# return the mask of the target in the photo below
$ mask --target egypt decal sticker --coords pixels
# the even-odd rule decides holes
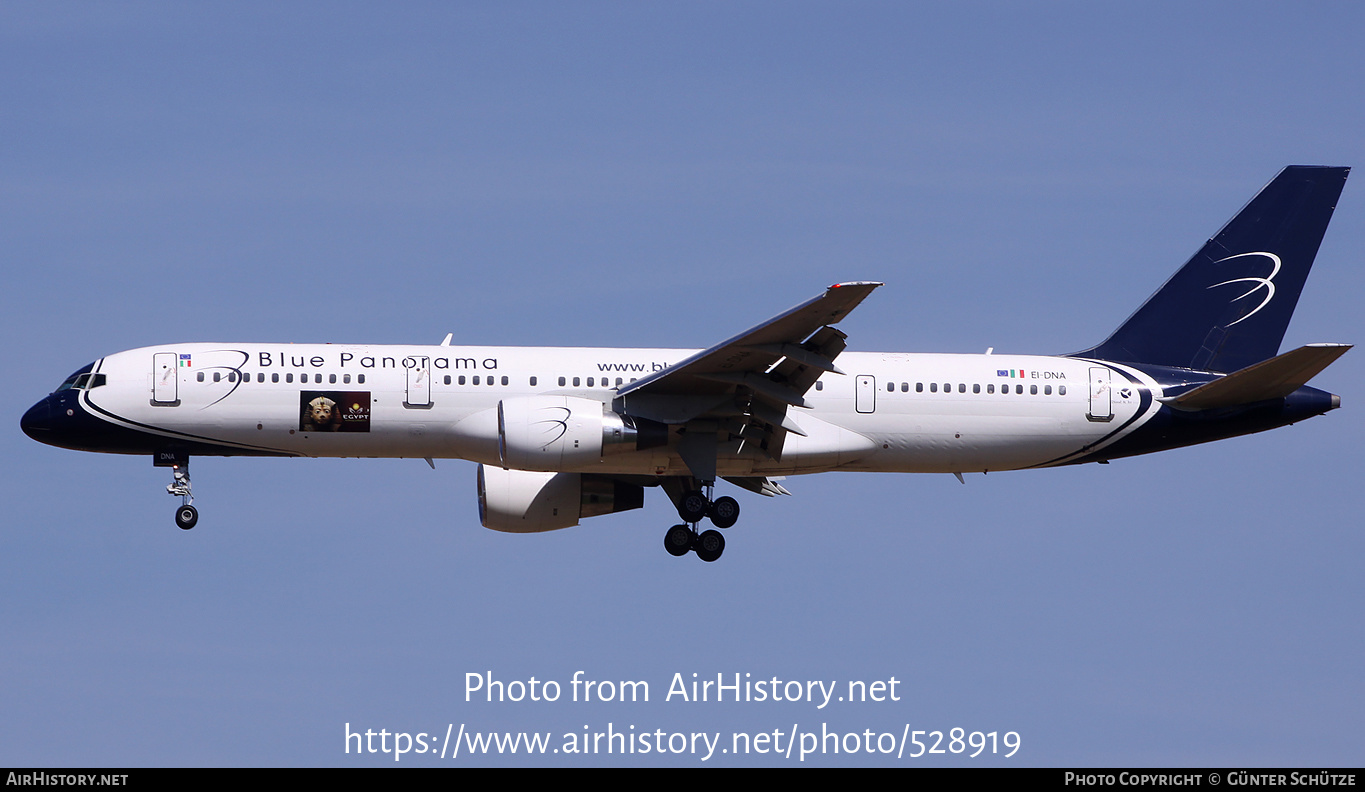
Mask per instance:
[[[299,430],[303,432],[370,432],[371,392],[329,391],[301,391],[300,396],[300,409]]]

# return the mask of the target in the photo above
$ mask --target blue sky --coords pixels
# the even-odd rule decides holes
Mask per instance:
[[[448,331],[464,344],[705,347],[846,279],[886,281],[842,326],[854,350],[1065,353],[1099,342],[1285,164],[1361,165],[1364,12],[1353,3],[969,3],[411,4],[0,4],[0,242],[7,278],[0,300],[5,356],[0,613],[0,765],[391,765],[393,759],[344,753],[344,727],[444,733],[447,723],[484,731],[635,731],[918,730],[1017,731],[1023,744],[1016,757],[821,755],[805,765],[1359,765],[1365,649],[1360,623],[1362,360],[1352,351],[1313,382],[1343,396],[1343,410],[1271,433],[1100,466],[970,477],[836,474],[787,480],[791,499],[736,493],[745,511],[719,564],[667,557],[660,544],[673,510],[655,491],[642,509],[536,537],[495,534],[478,526],[472,463],[401,460],[195,460],[198,529],[176,531],[164,473],[146,460],[41,447],[18,432],[19,415],[80,365],[117,350],[170,341],[437,343]],[[1284,344],[1361,341],[1365,203],[1349,181]],[[665,703],[674,673],[796,680],[900,680],[901,701],[817,709],[805,703]],[[588,679],[649,681],[650,703],[465,702],[465,673],[566,682],[580,669]],[[798,765],[783,756],[406,757],[403,765],[554,764]]]

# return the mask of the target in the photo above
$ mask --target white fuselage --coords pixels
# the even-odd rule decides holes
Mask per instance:
[[[313,457],[459,458],[498,465],[496,410],[500,400],[539,395],[568,395],[611,404],[617,387],[682,361],[696,350],[665,349],[254,344],[240,345],[195,343],[142,348],[108,356],[95,364],[105,383],[85,391],[81,400],[104,420],[150,433],[210,442],[246,453],[270,452]],[[735,439],[719,447],[718,474],[728,476],[778,476],[834,470],[901,472],[959,472],[1015,469],[1062,463],[1111,444],[1143,424],[1159,409],[1160,386],[1146,374],[1125,366],[1066,357],[845,352],[838,360],[844,375],[828,373],[805,396],[810,409],[790,409],[790,417],[805,435],[790,433],[777,460]],[[661,447],[607,456],[574,471],[613,474],[687,475],[687,468],[671,443]],[[320,397],[333,410],[349,410],[345,422],[308,414],[310,401]]]

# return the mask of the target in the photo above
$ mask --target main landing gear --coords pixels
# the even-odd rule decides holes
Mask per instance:
[[[672,526],[666,533],[664,539],[665,548],[671,555],[680,557],[692,551],[703,561],[712,562],[720,558],[725,548],[725,537],[718,530],[707,530],[698,534],[698,524],[708,517],[717,528],[728,528],[734,525],[738,518],[740,509],[737,501],[731,497],[725,496],[713,501],[709,495],[712,490],[712,485],[705,485],[704,489],[687,491],[677,498],[676,503],[680,516],[686,523]]]
[[[191,491],[191,483],[188,470],[188,459],[181,463],[172,466],[173,474],[173,482],[167,486],[168,494],[182,497],[182,505],[177,507],[175,518],[177,526],[184,530],[190,530],[197,524],[198,516],[197,509],[192,505],[193,499]]]

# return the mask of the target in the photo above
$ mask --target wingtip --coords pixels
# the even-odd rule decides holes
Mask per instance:
[[[843,282],[834,284],[829,287],[830,290],[849,287],[861,286],[875,288],[884,285],[884,282],[862,281],[854,281],[852,282]]]

